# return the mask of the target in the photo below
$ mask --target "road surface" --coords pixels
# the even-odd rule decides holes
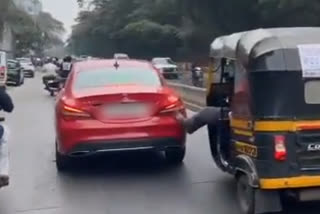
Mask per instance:
[[[160,155],[135,153],[108,156],[79,162],[76,170],[66,174],[58,174],[55,167],[54,146],[53,111],[54,99],[44,91],[39,76],[32,80],[27,80],[24,86],[10,90],[16,105],[15,113],[8,116],[8,123],[11,128],[11,183],[10,187],[0,190],[0,214],[123,214],[127,213],[136,214],[163,214],[167,213],[182,214],[239,214],[235,200],[235,187],[233,179],[217,170],[210,157],[206,129],[201,130],[188,138],[188,152],[183,166],[175,168],[166,166],[163,159]],[[306,207],[302,207],[305,213],[311,214],[311,209],[320,211],[319,207],[312,207],[306,211]],[[302,213],[299,211],[291,213]]]

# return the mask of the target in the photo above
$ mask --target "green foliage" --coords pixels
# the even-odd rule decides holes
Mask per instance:
[[[69,41],[69,47],[78,54],[89,54],[103,56],[110,56],[115,52],[125,52],[137,57],[149,57],[162,55],[185,58],[189,57],[206,56],[210,42],[217,36],[230,33],[264,27],[309,26],[320,26],[320,0],[314,0],[222,0],[139,0],[78,0],[79,4],[91,5],[91,9],[80,13],[77,24],[74,28],[72,35]]]
[[[8,23],[11,28],[15,38],[17,55],[20,56],[29,53],[31,50],[36,52],[36,54],[41,54],[43,50],[57,44],[63,44],[60,36],[64,31],[63,23],[62,23],[55,19],[48,13],[42,12],[37,16],[31,16],[26,13],[15,6],[12,0],[1,0],[0,9],[0,25],[2,27],[4,22]],[[1,35],[2,30],[0,26],[0,34]]]

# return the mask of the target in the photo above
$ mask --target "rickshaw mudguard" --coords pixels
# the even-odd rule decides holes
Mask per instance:
[[[235,169],[236,177],[238,173],[242,173],[246,174],[249,178],[250,185],[255,189],[254,198],[255,196],[255,214],[262,214],[272,212],[278,212],[282,211],[283,208],[281,202],[279,191],[275,190],[263,190],[259,188],[259,180],[257,172],[253,162],[251,158],[245,155],[241,155],[237,156],[234,163],[235,163]]]
[[[234,165],[234,166],[236,177],[238,173],[243,173],[247,175],[249,177],[250,185],[255,188],[259,188],[259,178],[254,164],[252,159],[248,156],[244,155],[239,155],[235,158]]]
[[[255,214],[260,214],[272,212],[278,212],[282,211],[283,208],[281,202],[279,191],[275,190],[263,190],[259,188],[259,178],[254,164],[252,159],[248,156],[244,155],[238,155],[235,159],[234,165],[235,173],[237,177],[238,173],[242,173],[246,174],[249,178],[250,185],[254,188],[255,188]]]

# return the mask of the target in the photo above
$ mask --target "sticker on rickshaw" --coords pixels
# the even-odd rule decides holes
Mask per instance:
[[[304,78],[319,78],[320,76],[320,44],[308,44],[304,45],[298,45],[298,47],[300,59],[302,69],[302,73]]]

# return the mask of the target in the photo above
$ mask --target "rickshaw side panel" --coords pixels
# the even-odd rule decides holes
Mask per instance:
[[[259,178],[277,178],[279,177],[284,178],[288,177],[299,176],[300,172],[299,167],[297,163],[296,151],[295,146],[292,146],[287,147],[287,156],[286,160],[282,161],[276,160],[274,156],[275,151],[274,146],[274,139],[275,135],[280,135],[285,137],[287,144],[293,144],[295,145],[296,137],[294,133],[286,132],[269,133],[257,132],[255,135],[255,141],[258,148],[258,158],[255,162],[255,164]]]

